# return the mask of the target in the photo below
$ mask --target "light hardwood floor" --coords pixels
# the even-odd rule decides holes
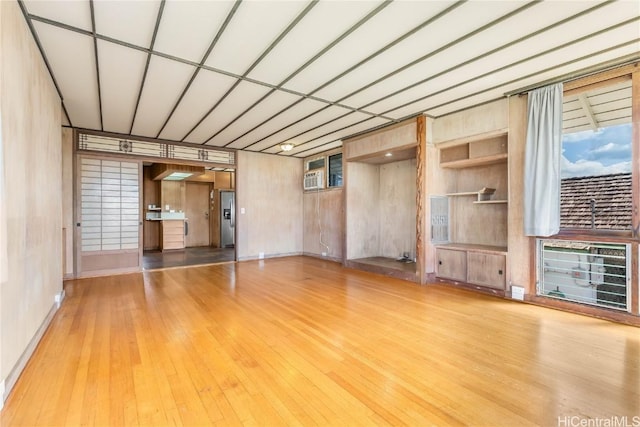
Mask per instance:
[[[231,264],[186,268],[67,282],[67,297],[1,412],[1,426],[38,425],[377,425],[474,425],[493,426],[558,425],[558,419],[627,416],[630,423],[640,414],[640,329],[540,307],[508,301],[441,285],[424,286],[341,267],[337,264],[313,258],[295,257]]]

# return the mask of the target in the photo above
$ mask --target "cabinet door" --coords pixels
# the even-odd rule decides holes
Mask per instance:
[[[465,281],[467,274],[467,256],[465,251],[446,249],[437,249],[437,276],[443,278],[451,279],[459,281]]]
[[[493,254],[469,252],[467,262],[468,273],[467,282],[483,286],[500,289],[505,289],[505,267],[506,263],[505,256],[500,254]]]

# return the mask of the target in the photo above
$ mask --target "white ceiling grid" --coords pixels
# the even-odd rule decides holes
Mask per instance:
[[[154,49],[164,53],[198,63],[200,62],[233,5],[233,2],[221,1],[202,2],[188,1],[172,1],[165,4],[156,39]],[[142,46],[149,46],[148,42]]]
[[[342,138],[422,113],[435,117],[495,99],[508,93],[611,61],[623,63],[640,60],[640,1],[508,2],[482,1],[332,1],[328,0],[202,1],[155,0],[151,1],[60,0],[40,1],[18,0],[40,46],[63,101],[65,124],[88,129],[302,157],[340,146]],[[297,145],[291,152],[281,153],[278,144],[287,141]]]
[[[185,64],[160,57],[152,56],[137,113],[131,134],[148,137],[155,137],[178,99],[181,92],[196,68]]]
[[[144,71],[146,57],[144,53],[111,43],[98,40],[98,51],[100,67],[100,84],[102,89],[103,121],[104,128],[117,133],[127,134],[131,127],[131,119],[134,113],[137,96]]]
[[[203,70],[198,73],[190,89],[180,103],[166,126],[160,135],[161,138],[169,140],[179,141],[196,125],[198,120],[206,114],[212,106],[214,101],[219,100],[232,86],[237,80],[234,78],[218,73]]]

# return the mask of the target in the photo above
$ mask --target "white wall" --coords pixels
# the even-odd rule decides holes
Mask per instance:
[[[237,256],[239,260],[254,259],[261,253],[268,257],[303,254],[303,160],[297,158],[239,151],[237,155],[238,168],[236,177],[237,189],[236,209],[237,227]]]

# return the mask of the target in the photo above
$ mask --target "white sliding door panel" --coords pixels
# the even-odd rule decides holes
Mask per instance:
[[[115,271],[140,269],[140,164],[136,162],[88,158],[81,158],[79,164],[79,226],[79,275],[102,274]]]

